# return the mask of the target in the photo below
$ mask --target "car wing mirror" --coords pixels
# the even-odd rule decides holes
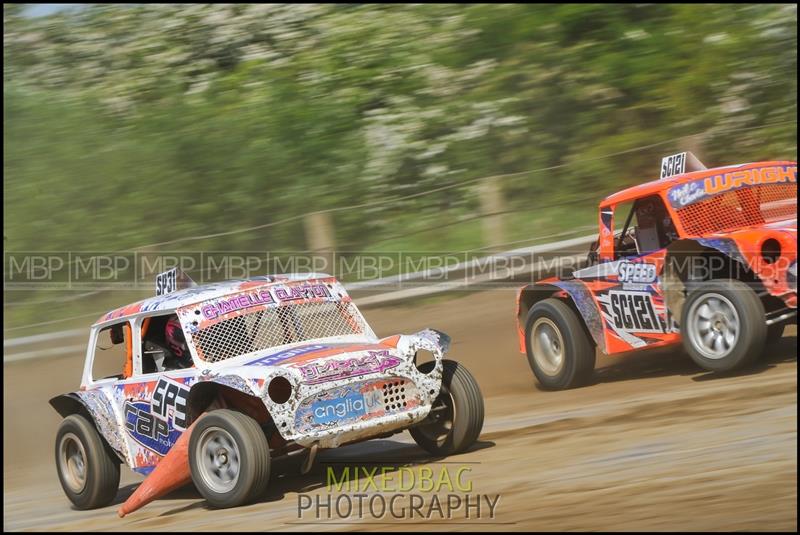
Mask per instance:
[[[116,325],[111,327],[109,333],[112,344],[116,345],[119,344],[124,343],[125,339],[124,338],[123,325]]]

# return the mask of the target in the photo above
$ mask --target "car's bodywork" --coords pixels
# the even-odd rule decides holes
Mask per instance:
[[[589,334],[603,353],[612,354],[681,342],[680,315],[688,284],[709,277],[709,271],[725,272],[729,277],[746,280],[764,300],[767,325],[796,318],[797,298],[796,274],[797,262],[797,210],[796,161],[767,161],[689,172],[632,187],[604,199],[599,205],[599,233],[589,266],[573,271],[570,276],[548,278],[522,288],[517,292],[516,314],[520,351],[526,353],[525,329],[526,315],[534,304],[549,297],[563,298],[579,313]],[[632,202],[631,215],[637,207],[653,205],[662,210],[665,217],[655,218],[652,228],[636,228],[631,236],[635,247],[622,252],[620,246],[625,237],[615,233],[615,219],[619,222],[618,207]],[[632,220],[629,215],[622,233]]]
[[[399,431],[425,419],[441,387],[443,358],[449,347],[449,337],[435,330],[378,339],[340,283],[326,274],[307,275],[259,277],[189,288],[138,302],[106,313],[92,326],[80,390],[54,398],[50,404],[64,416],[77,411],[89,415],[104,439],[120,459],[136,472],[149,473],[191,423],[212,403],[237,407],[254,417],[266,431],[271,449],[278,454],[311,446],[330,447]],[[175,313],[179,318],[195,365],[185,369],[154,371],[147,365],[144,344],[149,319]],[[91,377],[98,332],[121,323],[126,332],[127,360],[122,375],[101,379]],[[436,362],[429,374],[418,371],[415,355],[418,350],[430,351]]]

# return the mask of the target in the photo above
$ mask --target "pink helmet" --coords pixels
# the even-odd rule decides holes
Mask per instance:
[[[180,323],[177,316],[172,316],[167,322],[165,330],[165,340],[168,347],[178,359],[189,359],[189,353],[184,334]]]

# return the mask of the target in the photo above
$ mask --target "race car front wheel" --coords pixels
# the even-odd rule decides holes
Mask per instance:
[[[268,485],[270,472],[270,453],[267,439],[259,424],[252,418],[242,413],[227,408],[208,412],[200,418],[192,431],[189,442],[189,460],[192,479],[198,490],[212,507],[221,508],[228,508],[250,503],[263,495]]]
[[[583,326],[581,318],[564,301],[554,298],[549,298],[536,303],[529,312],[526,323],[525,336],[527,355],[530,367],[541,385],[549,389],[566,389],[584,384],[592,375],[595,364],[595,348]]]
[[[420,447],[437,456],[449,455],[465,451],[476,441],[482,429],[484,418],[484,407],[482,395],[476,381],[466,368],[455,361],[443,360],[442,383],[439,394],[432,404],[430,412],[424,420],[408,431]],[[429,373],[436,363],[430,361],[421,364],[419,368],[422,373]]]
[[[84,510],[102,507],[110,504],[117,494],[120,477],[120,462],[108,449],[93,424],[82,415],[72,414],[65,418],[60,425],[57,432],[55,449],[56,465],[60,482],[65,494],[77,509]]]
[[[764,348],[767,334],[764,306],[754,291],[745,283],[735,280],[714,280],[702,283],[690,293],[683,306],[681,329],[684,347],[695,362],[705,369],[717,372],[725,372],[745,366],[755,360]]]

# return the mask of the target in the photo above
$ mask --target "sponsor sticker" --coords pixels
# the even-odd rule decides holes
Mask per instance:
[[[388,350],[368,351],[368,356],[348,358],[339,360],[331,359],[298,366],[306,383],[313,384],[344,379],[374,373],[381,373],[398,366],[402,361],[398,358],[390,355]]]
[[[384,400],[382,391],[373,387],[355,386],[349,386],[325,393],[300,409],[297,416],[299,427],[305,427],[309,425],[313,427],[332,427],[336,425],[343,425],[372,414],[380,414],[385,411]]]
[[[179,438],[181,431],[176,429],[170,430],[168,422],[155,417],[151,410],[150,403],[138,401],[136,402],[126,402],[124,407],[126,430],[133,439],[144,447],[161,455],[165,455]]]
[[[262,289],[257,291],[247,292],[230,298],[226,298],[203,305],[201,309],[203,316],[210,321],[220,316],[244,309],[260,305],[267,305],[276,303],[273,296],[267,289]]]
[[[617,274],[620,282],[627,283],[654,283],[657,278],[656,265],[642,262],[621,262],[617,268]]]
[[[300,355],[328,349],[331,346],[321,345],[313,345],[290,349],[256,359],[248,363],[247,365],[260,366],[271,366]]]
[[[314,422],[318,424],[326,424],[332,422],[344,420],[348,420],[362,416],[367,413],[364,397],[360,392],[353,392],[342,398],[331,400],[324,399],[314,402],[311,406]]]
[[[263,308],[315,299],[331,299],[331,294],[327,286],[321,282],[316,284],[293,285],[284,287],[256,289],[207,301],[200,306],[196,313],[202,313],[204,319],[210,321],[220,319],[230,314],[257,307]]]
[[[726,192],[730,190],[767,184],[796,183],[797,166],[768,166],[734,171],[713,175],[674,187],[669,190],[668,197],[672,206],[677,209],[699,202],[711,196]]]

